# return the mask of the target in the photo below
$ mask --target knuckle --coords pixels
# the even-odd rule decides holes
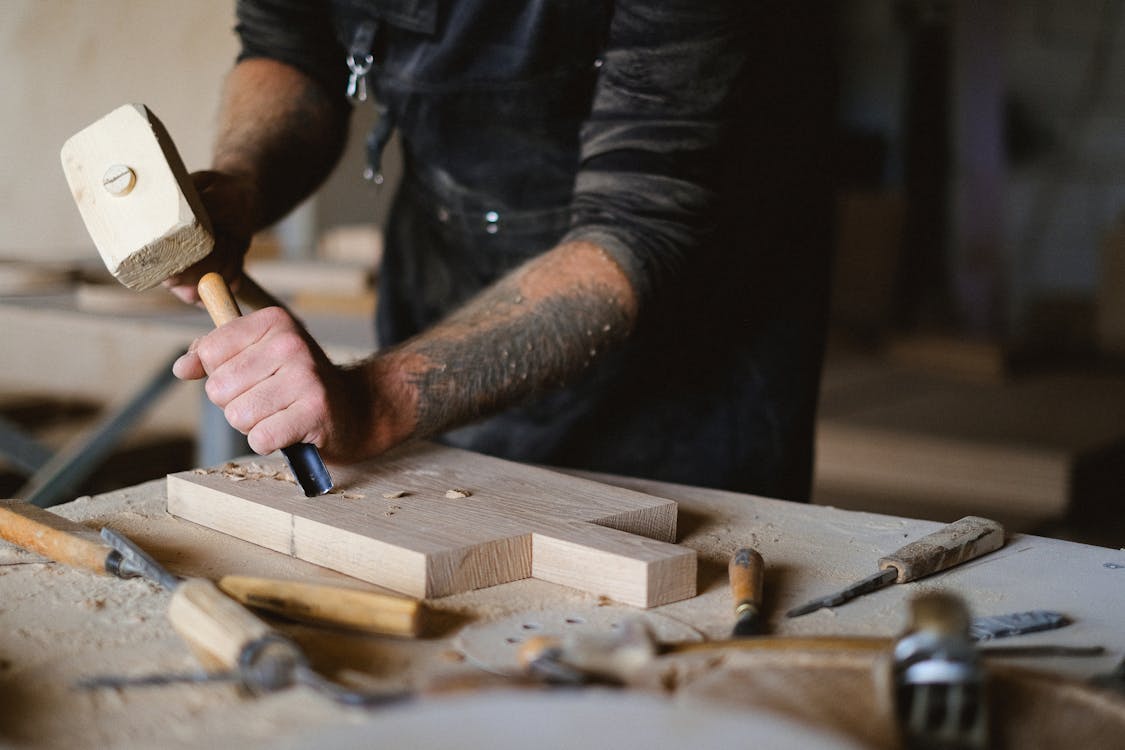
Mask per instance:
[[[244,434],[249,434],[256,423],[250,414],[234,402],[232,402],[223,409],[224,416],[229,424],[238,431]]]
[[[208,399],[218,407],[223,408],[227,406],[228,400],[226,397],[226,391],[225,384],[222,378],[211,376],[204,383],[204,389]]]

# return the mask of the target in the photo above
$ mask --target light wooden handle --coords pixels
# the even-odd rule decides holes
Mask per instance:
[[[200,298],[212,319],[215,326],[219,327],[241,316],[241,312],[225,280],[220,274],[212,272],[206,274],[199,280],[197,288]]]
[[[879,560],[879,569],[895,568],[898,573],[896,583],[908,582],[941,571],[1000,548],[1004,542],[1004,529],[998,522],[983,517],[967,516],[936,531],[904,546]]]
[[[111,574],[106,567],[106,559],[114,551],[100,539],[97,532],[70,520],[20,500],[0,500],[0,537],[22,548],[45,556],[60,563],[105,575]]]
[[[761,554],[751,548],[740,548],[733,555],[728,566],[728,570],[735,613],[740,615],[750,606],[756,611],[760,610],[762,600],[764,571],[764,562]]]
[[[220,589],[243,604],[296,619],[337,626],[364,632],[409,637],[418,635],[422,625],[422,604],[417,600],[350,588],[236,575],[222,577],[218,584]]]
[[[240,669],[243,656],[247,649],[268,640],[285,641],[265,623],[237,602],[224,594],[210,580],[195,578],[183,581],[176,589],[169,604],[167,615],[172,625],[207,666],[236,670]]]

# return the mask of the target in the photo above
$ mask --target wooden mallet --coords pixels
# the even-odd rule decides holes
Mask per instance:
[[[194,265],[211,253],[214,247],[213,230],[201,200],[166,129],[146,106],[130,103],[116,109],[68,139],[61,150],[62,168],[88,231],[110,273],[129,289],[146,290]],[[315,445],[299,443],[282,450],[306,496],[320,496],[332,489],[332,481]],[[283,305],[243,274],[239,295],[254,308]],[[203,299],[216,324],[228,317]]]

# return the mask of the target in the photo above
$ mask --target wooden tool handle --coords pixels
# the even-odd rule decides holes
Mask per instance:
[[[200,298],[212,319],[215,326],[219,327],[241,316],[241,312],[225,280],[220,274],[212,272],[204,275],[200,280],[197,287]]]
[[[760,610],[762,599],[764,571],[764,562],[762,556],[753,548],[740,548],[733,555],[728,566],[730,584],[736,615],[741,615],[749,608]]]
[[[350,588],[236,575],[228,575],[219,580],[218,585],[223,592],[248,606],[269,611],[296,619],[337,626],[365,632],[410,637],[418,635],[422,622],[422,604],[417,600]]]
[[[941,571],[999,548],[1004,544],[1004,531],[1001,525],[995,521],[983,517],[967,516],[937,531],[908,544],[879,560],[879,569],[895,568],[898,573],[896,583],[908,582]]]
[[[265,623],[237,602],[224,594],[210,580],[194,578],[183,581],[176,589],[169,605],[167,615],[174,628],[189,644],[206,666],[237,670],[241,668],[243,656],[247,649],[268,640],[286,641]],[[300,656],[293,645],[294,654]]]
[[[70,520],[20,500],[0,500],[0,537],[20,547],[73,567],[78,567],[100,574],[109,575],[106,565],[106,559],[114,551],[100,539],[97,532]]]

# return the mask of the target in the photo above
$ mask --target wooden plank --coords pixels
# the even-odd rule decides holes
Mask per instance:
[[[675,544],[677,507],[674,501],[456,449],[418,442],[357,466],[333,467],[338,489],[326,496],[309,500],[296,491],[279,458],[230,464],[225,468],[178,473],[168,477],[168,510],[172,514],[231,535],[412,596],[438,597],[530,577],[559,582],[636,606],[651,607],[696,595],[696,554]]]

